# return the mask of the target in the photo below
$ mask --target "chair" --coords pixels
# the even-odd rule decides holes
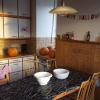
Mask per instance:
[[[53,100],[84,100],[84,98],[87,88],[89,84],[89,80],[83,82],[82,83],[80,87],[81,88],[75,88],[67,92],[61,93],[61,94],[54,97]],[[79,89],[78,96],[76,93]],[[72,94],[75,93],[73,98]],[[71,96],[72,96],[72,97],[71,98]]]
[[[93,74],[87,81],[82,82],[81,86],[80,87],[78,94],[76,95],[76,97],[74,96],[74,98],[73,97],[71,97],[71,94],[77,91],[77,89],[76,90],[75,89],[65,93],[65,95],[62,96],[58,96],[58,97],[57,96],[53,100],[94,100],[94,91],[95,91],[95,87],[96,87],[96,82],[100,78],[100,72],[96,73]],[[62,98],[61,97],[64,97],[65,99]],[[59,99],[60,97],[61,99]],[[71,92],[71,91],[73,91]],[[65,96],[65,97],[64,97]]]
[[[35,57],[36,66],[38,67],[36,67],[38,72],[39,70],[40,65],[41,66],[44,67],[44,71],[49,70],[55,68],[56,68],[56,60],[54,58],[50,58],[47,56],[39,56],[41,55]]]
[[[99,80],[100,78],[100,72],[96,73],[94,73],[90,78],[90,83],[87,90],[86,96],[86,100],[94,100],[94,94],[97,80]]]
[[[77,98],[76,100],[85,100],[85,98],[89,84],[89,79],[88,81],[82,82],[80,89],[78,93]]]
[[[80,88],[80,91],[79,92],[76,100],[94,100],[94,94],[96,85],[96,81],[100,78],[100,72],[96,73],[95,73],[91,76],[90,77],[88,81],[88,84],[86,88],[85,86],[85,90],[83,90]],[[82,87],[83,84],[84,86],[83,82],[81,86]],[[81,92],[83,91],[83,93]],[[81,95],[82,95],[82,96],[81,97]]]

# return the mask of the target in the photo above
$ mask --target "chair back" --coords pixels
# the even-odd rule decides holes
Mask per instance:
[[[86,100],[94,100],[94,94],[97,80],[100,78],[100,72],[96,73],[95,73],[90,77],[89,81],[90,79],[90,83],[87,90],[86,96]]]
[[[81,87],[80,85],[80,89],[78,93],[77,98],[76,100],[85,100],[85,98],[88,86],[89,86],[89,80],[82,82]]]
[[[94,100],[94,93],[96,85],[96,81],[100,78],[100,72],[96,73],[94,73],[87,81],[83,82],[82,83],[80,89],[78,93],[77,98],[76,100]]]

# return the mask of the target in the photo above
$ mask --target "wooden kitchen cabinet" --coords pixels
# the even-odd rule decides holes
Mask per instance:
[[[19,19],[19,38],[30,38],[30,20],[28,19]]]
[[[14,59],[9,59],[9,65],[11,68],[10,78],[10,82],[18,80],[18,79],[22,79],[22,58],[12,58]]]
[[[3,8],[4,14],[11,15],[17,15],[17,0],[3,0]]]
[[[11,72],[20,71],[22,71],[22,58],[12,58],[14,59],[9,59],[9,65],[11,68]]]
[[[3,38],[3,17],[0,17],[0,38]]]
[[[12,18],[4,17],[4,38],[18,38],[18,25],[17,18]]]
[[[33,55],[26,55],[28,56],[14,57],[15,58],[11,57],[13,58],[1,59],[0,62],[0,69],[2,69],[5,65],[9,65],[9,66],[11,70],[11,72],[9,74],[9,80],[10,78],[9,82],[17,81],[18,80],[23,78],[27,76],[33,75],[33,74],[35,70],[35,66],[34,62],[35,64],[34,57]]]
[[[21,16],[30,17],[30,0],[18,0],[18,6],[19,10],[18,15]]]
[[[83,41],[73,40],[69,40],[63,41],[65,40],[58,40],[57,38],[56,43],[56,62],[58,67],[65,67],[65,68],[69,67],[69,68],[85,72],[90,73],[99,72],[100,70],[100,43],[90,42]]]
[[[0,0],[0,27],[1,25],[0,30],[0,38],[7,38],[11,39],[18,38],[16,39],[21,38],[30,38],[30,34],[31,36],[30,31],[30,0]]]

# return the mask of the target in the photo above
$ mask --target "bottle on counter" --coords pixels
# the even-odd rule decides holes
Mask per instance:
[[[90,41],[90,31],[88,31],[86,37],[86,41]]]

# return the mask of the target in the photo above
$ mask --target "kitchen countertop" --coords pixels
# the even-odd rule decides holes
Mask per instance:
[[[52,100],[53,97],[56,96],[56,95],[69,90],[72,88],[79,86],[80,86],[81,82],[86,80],[90,77],[89,76],[88,74],[77,71],[70,70],[70,73],[68,78],[63,80],[56,79],[55,77],[52,77],[49,82],[48,85],[42,86],[39,85],[35,78],[36,77],[30,76],[25,78],[21,80],[19,80],[15,82],[9,83],[5,85],[0,86],[0,100]]]
[[[14,57],[6,56],[0,56],[0,60],[5,59],[14,58],[27,56],[32,56],[33,55],[34,57],[34,54],[19,54],[19,55]]]

